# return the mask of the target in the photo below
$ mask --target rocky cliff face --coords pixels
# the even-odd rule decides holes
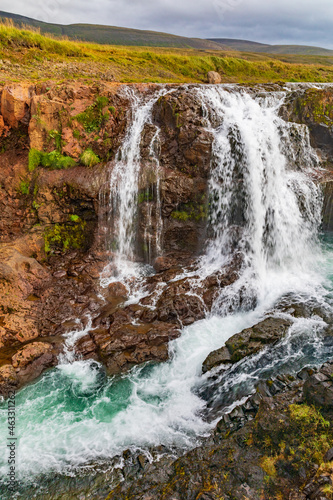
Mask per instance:
[[[281,111],[283,118],[289,121],[306,125],[309,129],[312,146],[318,151],[322,161],[328,170],[326,174],[322,175],[322,182],[324,194],[323,221],[323,229],[329,231],[333,231],[332,200],[332,178],[331,174],[333,162],[333,98],[332,87],[320,89],[309,88],[302,91],[299,90],[291,93]]]
[[[83,354],[105,360],[112,372],[150,358],[163,359],[167,356],[167,343],[179,326],[177,315],[182,313],[193,322],[196,317],[204,315],[204,304],[185,305],[179,297],[174,305],[178,288],[170,292],[169,307],[159,314],[160,328],[156,327],[156,318],[143,306],[142,311],[118,308],[125,296],[110,290],[109,307],[101,303],[96,294],[99,274],[108,259],[98,225],[105,210],[102,194],[108,196],[108,180],[130,116],[130,99],[123,87],[116,84],[88,86],[70,84],[56,85],[51,82],[40,85],[18,84],[2,88],[0,124],[1,142],[0,169],[1,313],[0,347],[2,392],[6,393],[9,384],[17,386],[37,376],[45,368],[53,364],[61,346],[59,335],[73,326],[74,319],[93,312],[102,325],[99,333],[81,341]],[[144,130],[141,143],[142,166],[139,199],[138,241],[137,260],[153,260],[157,257],[156,267],[162,274],[149,284],[152,292],[159,282],[171,278],[161,272],[176,266],[175,276],[183,263],[189,264],[202,247],[206,215],[206,191],[210,159],[211,139],[204,129],[200,105],[191,99],[190,91],[178,90],[171,96],[162,97],[153,110],[153,121],[161,128],[160,180],[163,256],[157,255],[156,247],[147,255],[145,230],[150,231],[152,242],[157,223],[156,218],[156,180],[145,167],[152,132],[148,124]],[[144,327],[131,333],[134,339],[129,343],[121,340],[131,327],[133,314],[145,316]],[[135,86],[136,91],[144,95],[152,92],[152,85]],[[117,348],[109,340],[113,332],[119,338]],[[16,364],[16,355],[24,357],[25,363]],[[121,353],[129,349],[134,352],[125,359]],[[154,333],[149,333],[153,321]],[[110,353],[113,361],[107,362]]]
[[[207,182],[209,178],[213,136],[206,130],[203,109],[190,87],[173,88],[173,92],[159,98],[152,110],[152,124],[159,126],[159,184],[160,200],[156,198],[157,180],[148,167],[153,127],[146,123],[141,140],[141,172],[138,201],[137,259],[154,264],[157,274],[146,280],[147,296],[139,305],[122,307],[128,292],[118,284],[110,287],[104,301],[98,296],[99,274],[109,259],[100,230],[105,208],[103,201],[108,194],[108,181],[131,114],[131,101],[125,85],[113,84],[94,85],[56,84],[51,82],[36,85],[14,84],[1,89],[0,220],[1,261],[0,266],[0,389],[4,395],[10,386],[17,387],[39,375],[44,369],[54,364],[62,345],[61,335],[72,328],[77,317],[85,323],[88,314],[92,315],[94,329],[79,341],[78,348],[83,356],[102,360],[111,374],[149,359],[166,360],[168,341],[179,334],[179,328],[205,316],[218,289],[236,280],[241,261],[237,256],[224,274],[212,275],[199,284],[195,295],[186,295],[193,282],[186,278],[171,282],[185,266],[193,265],[194,258],[202,251],[207,229]],[[293,92],[283,111],[285,118],[309,125],[312,143],[325,159],[328,169],[333,162],[333,151],[331,141],[332,90]],[[331,172],[318,172],[318,178],[325,186],[324,228],[332,230],[331,205]],[[161,217],[162,253],[153,243],[158,222],[157,217]],[[148,96],[154,89],[154,85],[135,85],[135,91]],[[151,244],[147,253],[147,237]]]

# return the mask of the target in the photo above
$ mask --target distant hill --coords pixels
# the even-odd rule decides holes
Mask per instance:
[[[281,55],[328,56],[333,56],[333,50],[317,47],[298,45],[272,45],[260,43],[252,41],[226,38],[213,38],[205,39],[184,37],[167,33],[119,27],[88,24],[76,24],[66,25],[47,23],[16,14],[0,11],[0,19],[11,19],[17,27],[30,26],[40,29],[41,33],[62,36],[66,36],[71,39],[101,44],[131,46],[163,47],[184,48],[191,48],[199,50],[212,50],[216,51],[227,50],[231,50],[244,52],[261,53]]]
[[[226,48],[238,51],[247,52],[267,53],[272,54],[282,54],[305,55],[333,56],[333,50],[325,49],[326,48],[298,45],[272,45],[266,44],[245,40],[222,38],[209,38],[210,41],[220,44],[222,49]]]
[[[0,19],[12,19],[15,24],[20,27],[27,25],[37,28],[43,33],[47,33],[60,36],[66,36],[72,39],[103,44],[133,46],[170,47],[183,48],[192,48],[204,50],[222,50],[221,45],[212,41],[198,38],[190,38],[164,33],[118,27],[87,24],[80,24],[64,25],[47,23],[19,15],[0,11]]]

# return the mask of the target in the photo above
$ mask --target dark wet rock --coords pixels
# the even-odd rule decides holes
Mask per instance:
[[[284,313],[290,314],[296,318],[310,318],[316,316],[323,319],[328,325],[332,324],[333,320],[333,316],[331,308],[328,306],[319,302],[314,298],[310,299],[306,297],[296,297],[292,294],[287,294],[279,300],[277,304],[275,305],[274,310],[280,311]]]
[[[115,283],[111,283],[108,287],[108,292],[110,297],[115,298],[120,298],[125,297],[128,295],[128,291],[126,287],[120,282],[113,282]]]
[[[213,368],[222,364],[227,364],[232,363],[231,356],[231,355],[227,347],[223,347],[210,353],[203,363],[202,369],[203,373],[205,373]]]
[[[178,328],[167,323],[159,322],[154,322],[154,324],[140,324],[140,325],[124,323],[116,328],[113,323],[110,331],[102,330],[95,330],[90,332],[90,336],[97,347],[97,351],[99,358],[105,365],[109,374],[112,374],[127,370],[133,366],[148,361],[165,361],[168,357],[168,342],[178,337],[180,333]]]
[[[322,183],[324,199],[322,215],[322,229],[325,231],[333,231],[333,180],[327,180]]]
[[[67,276],[67,271],[65,270],[60,270],[62,271],[57,271],[52,275],[56,278],[62,278]]]
[[[161,271],[158,275],[152,277],[147,280],[148,286],[153,293],[141,301],[142,304],[147,305],[154,304],[154,310],[144,311],[141,317],[142,321],[152,322],[157,318],[161,321],[173,323],[184,326],[189,325],[198,320],[203,319],[212,306],[220,291],[235,282],[238,277],[242,261],[241,256],[237,255],[226,268],[202,279],[199,275],[194,275],[188,278],[174,279],[182,271],[174,267],[165,271]],[[158,300],[154,302],[154,290],[159,291]],[[164,282],[165,285],[161,293],[158,288],[158,285]],[[170,263],[174,264],[173,258]]]
[[[170,457],[164,457],[159,461],[146,465],[144,470],[135,472],[134,477],[125,476],[125,481],[113,489],[107,497],[111,500],[133,500],[138,498],[156,500],[161,498],[182,500],[184,498],[191,500],[204,499],[270,500],[274,498],[283,498],[297,500],[325,499],[325,486],[332,484],[331,471],[326,468],[322,473],[316,474],[319,464],[324,460],[326,439],[332,439],[332,432],[323,422],[319,413],[306,404],[302,390],[303,380],[294,377],[291,383],[288,376],[281,376],[278,380],[281,385],[279,390],[274,396],[270,394],[271,381],[266,381],[267,391],[262,390],[251,396],[244,405],[239,406],[220,420],[212,436],[199,443],[196,448],[175,460]],[[323,434],[316,457],[313,452],[312,443],[317,441],[317,430]]]
[[[327,154],[329,158],[333,158],[332,135],[332,123],[333,119],[332,106],[333,98],[331,89],[318,89],[310,88],[300,91],[296,91],[290,95],[281,111],[282,116],[289,121],[305,124],[309,127],[311,139],[313,146],[319,148]]]
[[[333,411],[333,365],[329,363],[321,369],[321,371],[312,375],[305,381],[304,388],[304,394],[306,399],[309,403],[317,406],[322,407],[326,410]]]
[[[332,174],[333,152],[333,130],[332,126],[333,122],[332,104],[333,96],[331,88],[316,89],[314,88],[309,88],[304,90],[298,90],[290,94],[280,112],[281,116],[288,121],[304,124],[309,128],[311,143],[313,147],[317,148],[320,157],[325,160],[326,164],[327,170],[321,172],[324,199],[323,210],[323,224],[322,226],[324,231],[333,231],[332,204]],[[297,141],[297,131],[294,138]]]
[[[154,107],[153,116],[156,121],[161,127],[161,165],[187,173],[191,172],[196,177],[201,177],[206,178],[209,172],[212,141],[212,136],[205,128],[204,116],[200,99],[193,99],[193,93],[191,89],[179,89],[179,90],[160,98]]]
[[[279,318],[270,317],[266,319],[254,326],[234,335],[228,339],[225,346],[209,354],[203,364],[203,371],[204,373],[220,365],[235,363],[246,357],[257,353],[265,348],[268,344],[274,344],[283,338],[292,323],[291,321]]]
[[[303,492],[306,496],[305,498],[311,500],[330,500],[333,481],[332,482],[333,468],[326,470],[322,475],[318,475],[314,478],[304,487]]]
[[[79,339],[76,344],[76,351],[80,353],[81,356],[85,359],[98,359],[97,350],[97,346],[96,344],[89,334],[87,334]]]
[[[206,311],[205,305],[202,299],[197,295],[192,294],[192,289],[190,280],[185,278],[181,280],[171,283],[162,293],[156,305],[157,314],[160,321],[166,321],[179,322],[184,325],[188,325],[197,320],[204,318]]]
[[[138,201],[137,260],[154,263],[158,274],[144,279],[147,297],[141,301],[136,310],[123,306],[127,293],[121,284],[113,284],[104,301],[99,298],[99,277],[102,269],[112,256],[103,254],[105,209],[101,199],[108,196],[110,170],[114,169],[115,154],[124,136],[130,103],[120,86],[104,85],[92,86],[70,82],[58,85],[51,82],[40,86],[9,86],[3,89],[0,127],[8,136],[7,149],[0,157],[0,237],[1,241],[0,286],[1,309],[0,349],[14,348],[5,364],[28,342],[51,337],[57,338],[74,328],[77,317],[85,327],[90,316],[103,345],[124,325],[146,328],[148,332],[154,323],[167,325],[171,332],[204,317],[212,307],[222,289],[236,280],[243,262],[237,250],[245,218],[241,172],[235,172],[235,182],[239,183],[239,191],[233,203],[230,219],[230,232],[235,259],[227,268],[201,281],[194,276],[192,284],[186,279],[170,283],[185,267],[189,268],[197,256],[203,251],[205,239],[209,236],[207,184],[210,174],[213,135],[207,130],[204,110],[196,89],[187,86],[175,89],[157,101],[152,112],[152,123],[145,126],[140,147],[142,162]],[[329,90],[294,94],[285,107],[285,118],[309,124],[313,142],[329,157],[331,146],[327,140],[330,136],[330,113],[322,113],[315,104],[330,105],[332,100]],[[32,173],[28,168],[28,149],[32,147],[49,152],[56,147],[45,129],[62,131],[63,153],[77,160],[85,149],[91,147],[104,162],[89,169],[79,164],[69,169],[51,170],[39,167]],[[93,105],[98,96],[107,97],[110,106],[102,110],[105,122],[99,131],[88,132],[74,117]],[[168,335],[160,332],[161,343],[158,351],[149,354],[150,346],[143,346],[146,353],[140,357],[137,351],[129,355],[129,361],[119,360],[119,366],[128,366],[143,359],[166,359]],[[259,351],[269,340],[249,335],[249,347],[238,345],[236,352],[227,346],[233,360]],[[99,358],[101,348],[90,335],[78,341],[79,351],[85,357]],[[156,131],[155,124],[160,128],[159,165],[160,180],[151,167],[150,143]],[[61,229],[65,241],[55,241],[46,256],[45,233],[57,227]],[[290,304],[294,316],[317,314],[328,322],[329,314],[318,307],[310,307],[310,313]],[[68,248],[68,231],[72,231],[78,216],[82,227],[73,249]],[[161,214],[162,252],[156,246],[156,232]],[[156,87],[143,85],[134,88],[148,96]],[[329,217],[331,204],[329,196],[325,196],[325,216]],[[246,304],[239,300],[244,309],[253,306],[254,300]],[[280,90],[279,86],[270,86],[262,90]],[[49,364],[41,362],[35,374]],[[147,333],[148,343],[154,340]]]
[[[178,268],[179,270],[179,256],[168,256],[164,255],[156,258],[153,264],[154,270],[158,273],[166,271],[172,268]]]
[[[231,266],[203,280],[195,275],[190,278],[183,278],[175,281],[176,276],[184,271],[178,266],[168,269],[145,279],[145,286],[149,294],[140,300],[138,304],[124,305],[124,297],[118,296],[118,289],[122,295],[126,288],[121,284],[113,283],[111,287],[113,293],[106,296],[107,302],[97,310],[92,323],[94,329],[77,342],[77,351],[85,358],[93,357],[104,363],[110,373],[127,370],[134,365],[150,360],[157,361],[163,361],[167,359],[169,354],[168,343],[179,335],[181,327],[192,324],[197,320],[204,318],[219,290],[233,282],[237,277],[237,266],[234,261]]]
[[[2,396],[7,397],[10,391],[16,390],[19,384],[19,380],[17,374],[15,370],[11,364],[6,364],[8,365],[3,365],[0,369],[0,392]]]
[[[324,457],[324,461],[327,462],[332,462],[333,460],[333,448],[330,448],[327,452]]]
[[[246,329],[239,333],[233,336],[225,343],[230,353],[232,362],[236,362],[247,356],[255,354],[266,347],[266,345],[273,344],[282,339],[287,332],[292,323],[292,322],[284,319],[276,318],[267,318],[251,328]]]

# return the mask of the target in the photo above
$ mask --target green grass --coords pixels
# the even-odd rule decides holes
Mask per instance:
[[[30,149],[29,154],[28,163],[28,167],[30,172],[34,171],[41,163],[41,152],[35,149]]]
[[[39,166],[52,170],[61,169],[67,169],[71,167],[76,165],[76,163],[71,157],[60,155],[62,154],[55,150],[48,153],[42,152],[32,148],[29,152],[29,158],[28,163],[29,171],[31,172]]]
[[[19,187],[19,192],[25,196],[29,194],[30,188],[30,181],[28,180],[21,180]]]
[[[2,72],[3,83],[17,81],[54,80],[58,82],[70,80],[80,80],[88,83],[98,80],[117,81],[125,83],[132,82],[180,83],[193,82],[205,83],[208,71],[217,71],[221,73],[223,83],[258,83],[284,81],[300,81],[333,82],[333,57],[313,56],[273,55],[228,51],[199,50],[188,48],[178,49],[169,48],[127,47],[77,42],[44,35],[30,29],[22,29],[6,24],[0,24],[0,59],[12,62]],[[101,109],[97,106],[85,111],[79,119],[85,128],[96,127],[95,119],[102,120]]]
[[[95,101],[95,103],[90,106],[83,112],[75,116],[75,119],[84,126],[85,130],[89,133],[99,130],[107,120],[109,116],[109,113],[103,113],[103,108],[108,105],[108,99],[103,96],[98,96]]]
[[[53,140],[57,151],[61,152],[63,143],[62,144],[62,139],[61,132],[56,130],[52,130],[49,132],[49,136],[50,140]]]
[[[88,167],[92,167],[99,163],[100,162],[100,158],[91,150],[93,149],[87,148],[83,153],[80,158],[81,163],[86,166]]]

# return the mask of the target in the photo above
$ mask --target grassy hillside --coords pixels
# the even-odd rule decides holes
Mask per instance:
[[[153,48],[141,47],[124,47],[84,43],[54,38],[29,29],[20,29],[7,24],[0,24],[0,83],[4,84],[9,81],[42,81],[50,80],[59,81],[68,80],[136,82],[172,82],[177,83],[206,81],[207,72],[213,70],[221,73],[223,82],[251,83],[285,81],[306,81],[333,82],[333,58],[326,57],[316,58],[310,57],[287,56],[288,62],[279,60],[277,56],[268,56],[264,54],[214,51],[201,51],[194,49]]]
[[[333,50],[325,49],[326,48],[298,45],[274,45],[264,44],[256,42],[244,40],[221,38],[211,38],[210,41],[221,44],[221,48],[227,48],[239,51],[248,52],[252,52],[272,54],[281,54],[304,55],[333,56]]]
[[[228,50],[247,52],[274,54],[282,55],[333,56],[333,50],[316,47],[297,45],[270,45],[246,40],[242,40],[223,38],[216,38],[206,39],[184,37],[170,34],[151,31],[109,26],[86,24],[80,24],[64,25],[47,23],[16,14],[0,11],[0,19],[6,20],[7,19],[12,20],[15,25],[22,28],[28,26],[39,29],[41,33],[67,37],[74,40],[84,41],[102,44],[112,45],[133,46],[183,48],[181,49],[193,48],[199,50],[211,50],[215,51]]]
[[[0,19],[11,19],[17,27],[30,26],[39,29],[41,33],[67,37],[73,39],[103,44],[131,46],[146,46],[169,47],[207,49],[221,50],[220,45],[208,40],[196,38],[190,38],[164,33],[118,27],[87,24],[62,25],[46,23],[23,16],[0,11]]]

